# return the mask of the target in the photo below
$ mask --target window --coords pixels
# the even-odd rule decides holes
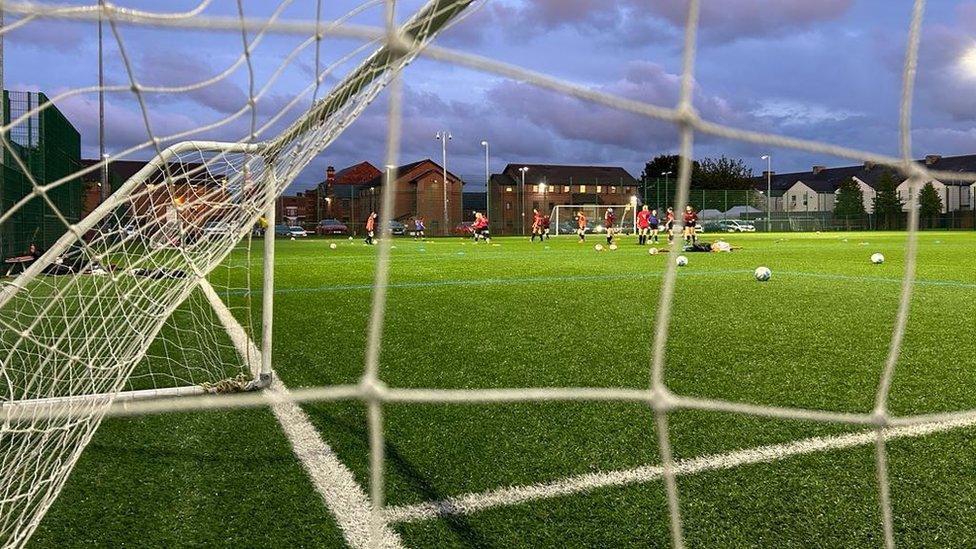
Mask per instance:
[[[602,186],[598,185],[596,187],[596,193],[601,193],[602,191]]]
[[[506,202],[505,205],[505,209],[507,210],[511,210],[511,202]]]
[[[567,186],[563,186],[563,192],[566,193],[570,193],[570,186],[566,185]]]
[[[803,199],[803,206],[808,206],[809,204],[809,194],[805,193],[804,192]]]
[[[611,194],[616,194],[617,192],[617,187],[613,186],[611,186],[610,189]]]
[[[792,195],[790,196],[791,200],[791,205],[794,206],[795,206],[797,202],[797,198],[796,195]]]
[[[505,192],[511,192],[514,190],[510,186],[505,188]]]
[[[579,188],[579,193],[586,193],[586,186],[584,185],[580,185]]]
[[[960,208],[968,209],[971,204],[970,200],[971,198],[969,190],[961,186],[960,191]]]
[[[532,188],[532,192],[534,193],[538,193],[539,191],[539,186],[537,185],[533,185]]]

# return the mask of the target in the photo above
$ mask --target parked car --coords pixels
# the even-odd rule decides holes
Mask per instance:
[[[322,219],[316,227],[316,234],[321,235],[344,235],[349,234],[349,228],[343,223],[336,219]]]
[[[473,235],[474,231],[472,222],[460,222],[454,229],[454,234],[458,236],[463,236],[465,237]]]
[[[221,221],[208,221],[203,225],[202,231],[204,234],[217,235],[228,235],[232,233],[231,225],[227,222]]]
[[[303,228],[298,226],[288,226],[289,236],[294,237],[307,237],[309,233]]]
[[[405,225],[401,222],[394,220],[390,220],[390,228],[392,235],[400,236],[405,234]]]
[[[736,220],[726,220],[718,223],[719,230],[732,233],[737,232],[755,232],[756,228],[752,223]]]

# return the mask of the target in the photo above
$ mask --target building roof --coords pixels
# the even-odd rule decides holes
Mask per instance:
[[[342,169],[334,173],[334,181],[336,185],[361,184],[375,176],[376,173],[381,173],[379,169],[366,160],[359,163]],[[368,178],[361,177],[364,172],[375,174]]]
[[[432,171],[436,171],[439,173],[443,169],[440,165],[429,158],[402,165],[397,168],[398,178],[402,178],[410,172],[425,163],[429,163],[432,165],[431,169],[424,171],[418,175],[410,179],[409,182],[414,182],[421,177]],[[382,185],[384,176],[382,173],[369,181],[364,183],[364,185],[374,187]],[[448,179],[452,178],[463,183],[462,179],[448,170]]]
[[[552,184],[580,184],[587,185],[591,184],[633,186],[638,186],[638,181],[622,167],[610,166],[537,164],[509,163],[502,172],[514,180],[521,180],[519,169],[524,166],[528,168],[525,179],[527,184],[547,183]]]
[[[808,171],[779,174],[774,173],[771,178],[771,186],[774,193],[785,191],[799,181],[819,193],[834,193],[842,181],[854,177],[873,188],[877,185],[878,179],[886,172],[893,174],[897,181],[904,180],[897,171],[887,166],[880,166],[869,162],[861,165],[818,169]],[[976,154],[945,157],[930,155],[915,162],[931,170],[951,172],[976,172]],[[765,174],[754,178],[755,189],[765,191],[767,183]],[[942,183],[949,185],[968,185],[969,182],[940,179]]]
[[[178,163],[174,162],[169,165],[173,168],[172,175],[175,180],[180,182],[185,180],[192,184],[215,184],[223,175],[210,172],[211,166],[205,170],[203,164],[194,162],[184,162]],[[125,182],[147,165],[150,161],[126,160],[111,160],[108,165],[109,178],[111,183],[118,186]],[[149,177],[147,184],[158,184],[164,182],[165,178],[164,173],[160,170],[155,170]],[[101,170],[95,169],[82,176],[83,181],[101,181]],[[99,163],[98,159],[82,159],[81,164],[85,169]],[[188,169],[193,172],[188,179],[186,175]]]

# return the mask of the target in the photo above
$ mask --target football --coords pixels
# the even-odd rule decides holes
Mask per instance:
[[[880,253],[873,253],[870,259],[871,259],[872,264],[882,264],[885,260],[884,256]]]
[[[611,251],[616,250],[618,248],[616,244],[611,244],[610,243],[609,248]]]
[[[658,253],[658,249],[655,247],[651,247],[648,251],[649,254],[651,255],[655,255]]]
[[[329,247],[334,250],[338,247],[337,246],[335,243],[331,243]]]
[[[757,281],[763,282],[768,281],[771,277],[771,270],[767,267],[761,266],[756,268],[754,274]]]
[[[686,266],[688,263],[688,258],[685,256],[681,255],[676,258],[676,265],[680,267]]]
[[[602,251],[603,251],[604,248],[602,244],[598,244],[595,246],[595,250],[599,252]]]

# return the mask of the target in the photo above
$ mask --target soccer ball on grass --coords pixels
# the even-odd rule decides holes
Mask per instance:
[[[655,247],[651,247],[648,251],[649,254],[651,255],[655,255],[658,253],[658,249]]]
[[[598,244],[595,246],[595,250],[599,252],[604,250],[604,248],[602,244]]]
[[[686,266],[688,263],[688,259],[686,256],[682,255],[676,258],[676,265],[680,267]]]
[[[761,266],[756,268],[754,274],[757,281],[763,282],[768,281],[771,277],[771,270],[767,267]]]
[[[885,260],[884,256],[880,253],[873,253],[870,259],[871,259],[872,264],[882,264]]]
[[[337,245],[335,243],[331,243],[329,247],[333,250],[337,249]]]

